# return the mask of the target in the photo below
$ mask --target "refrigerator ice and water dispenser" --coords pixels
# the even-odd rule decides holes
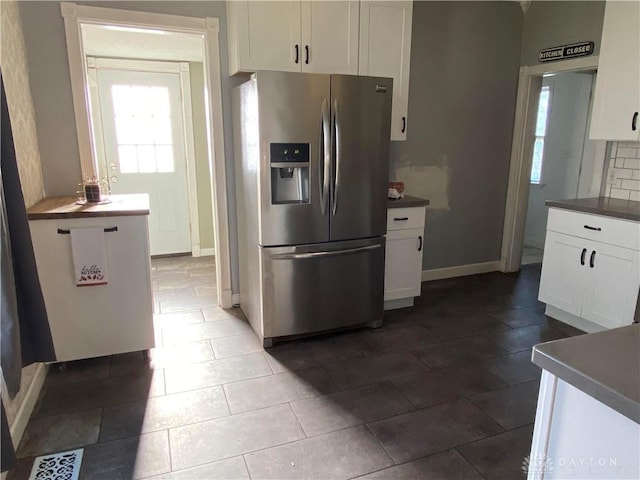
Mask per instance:
[[[309,203],[309,169],[310,165],[309,150],[309,143],[270,143],[271,189],[272,204],[286,204]]]

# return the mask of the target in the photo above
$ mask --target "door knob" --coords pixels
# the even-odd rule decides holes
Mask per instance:
[[[114,176],[111,177],[111,182],[113,183],[117,183],[118,181],[118,177]]]

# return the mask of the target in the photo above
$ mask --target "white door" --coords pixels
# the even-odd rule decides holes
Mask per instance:
[[[300,2],[294,1],[267,2],[261,1],[241,1],[236,5],[238,18],[237,22],[238,32],[240,69],[244,71],[253,71],[261,69],[283,71],[301,71],[302,51],[300,28]]]
[[[547,231],[540,283],[539,300],[543,302],[580,317],[583,299],[584,286],[590,273],[588,264],[590,252],[588,241],[552,231]]]
[[[582,317],[608,328],[614,328],[631,324],[633,321],[637,299],[637,294],[640,283],[639,260],[640,252],[628,249],[596,242],[590,242],[587,261],[590,272],[590,280],[586,285],[584,299],[582,307]]]
[[[180,78],[178,73],[156,73],[108,69],[99,69],[97,74],[106,162],[111,191],[115,194],[148,193],[150,198],[150,250],[152,255],[191,252],[191,245],[184,131],[180,89]]]
[[[343,74],[357,75],[358,71],[359,11],[359,3],[355,1],[333,1],[329,2],[317,1],[303,1],[301,14],[302,22],[302,71],[312,73]]]

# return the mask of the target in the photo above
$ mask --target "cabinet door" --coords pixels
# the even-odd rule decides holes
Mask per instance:
[[[635,131],[632,127],[633,118],[640,110],[640,3],[636,1],[608,1],[606,4],[592,116],[590,138],[595,139],[620,140],[640,140],[640,118],[635,119]]]
[[[394,230],[387,234],[385,268],[385,289],[384,301],[419,296],[421,292],[421,281],[422,263],[423,229]]]
[[[302,71],[312,73],[341,74],[351,74],[356,75],[358,71],[359,4],[355,1],[302,1]]]
[[[237,55],[237,68],[234,72],[234,60],[230,58],[230,69],[232,74],[238,71],[251,72],[257,70],[300,71],[303,54],[301,42],[300,17],[300,2],[288,1],[275,2],[249,1],[238,1],[228,3],[229,27],[230,57]],[[233,50],[234,39],[236,44],[236,50]]]
[[[631,324],[633,321],[640,283],[639,258],[640,252],[632,250],[596,242],[590,242],[587,261],[589,268],[589,280],[586,284],[581,316],[586,319],[608,328],[612,328]]]
[[[411,41],[412,19],[412,9],[413,3],[409,1],[363,1],[361,2],[360,17],[360,31],[359,74],[375,76],[392,77],[394,81],[391,132],[391,140],[406,140],[407,121]]]
[[[580,317],[585,280],[589,273],[588,259],[590,252],[586,240],[547,230],[540,283],[539,300],[572,314]],[[583,260],[585,265],[581,264]]]

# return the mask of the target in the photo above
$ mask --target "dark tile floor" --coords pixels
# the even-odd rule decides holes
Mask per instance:
[[[520,467],[530,448],[540,372],[529,360],[533,344],[581,333],[545,316],[537,299],[540,265],[527,265],[517,274],[494,273],[425,283],[414,308],[386,313],[384,326],[376,330],[365,329],[288,343],[264,351],[238,309],[223,310],[215,306],[215,266],[211,259],[172,258],[153,261],[157,343],[148,360],[138,353],[71,362],[63,372],[53,366],[18,451],[20,465],[10,478],[27,478],[35,455],[85,447],[81,478],[94,479],[136,478],[259,479],[318,478],[417,479],[421,478],[468,479],[524,478]]]

